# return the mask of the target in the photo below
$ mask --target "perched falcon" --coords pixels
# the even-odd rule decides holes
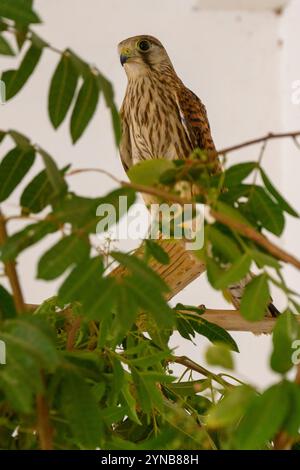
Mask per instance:
[[[221,167],[212,137],[205,107],[199,98],[185,86],[176,73],[167,52],[159,40],[151,36],[144,35],[129,38],[121,42],[118,46],[121,63],[125,70],[128,80],[127,89],[121,110],[122,136],[120,147],[121,159],[126,172],[133,165],[143,160],[159,158],[172,159],[187,159],[196,148],[204,150],[209,160],[212,173],[221,172]],[[248,278],[229,288],[234,305],[238,308],[245,284],[251,280],[251,274]],[[269,310],[272,314],[278,312],[274,306],[270,305]]]
[[[142,160],[155,158],[176,159],[188,158],[194,149],[199,148],[205,150],[210,157],[216,160],[216,168],[219,166],[205,107],[198,97],[186,87],[177,75],[166,51],[160,41],[151,36],[135,36],[121,42],[118,47],[121,63],[124,67],[128,78],[128,84],[124,101],[121,109],[122,129],[122,137],[120,152],[123,165],[126,171],[134,164]]]

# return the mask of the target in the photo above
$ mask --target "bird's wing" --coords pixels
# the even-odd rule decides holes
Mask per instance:
[[[120,155],[123,166],[125,171],[127,172],[129,168],[133,165],[132,156],[130,137],[130,133],[126,118],[124,114],[123,109],[121,109],[120,113],[122,130],[122,134],[119,151],[120,151]]]
[[[216,170],[219,170],[219,162],[210,127],[205,106],[195,94],[184,86],[183,86],[176,90],[176,99],[179,112],[183,126],[193,149],[198,148],[205,151],[211,160],[216,160],[217,166]]]

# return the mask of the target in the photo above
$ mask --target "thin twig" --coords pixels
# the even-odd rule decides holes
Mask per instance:
[[[71,351],[74,349],[76,337],[77,334],[81,324],[81,316],[80,318],[79,316],[75,318],[68,331],[67,338],[67,342],[66,347],[67,351]]]
[[[187,317],[195,318],[197,320],[201,321],[201,317],[202,318],[225,329],[229,331],[242,331],[251,332],[255,334],[271,334],[276,322],[276,318],[266,317],[259,321],[254,322],[250,322],[245,319],[238,310],[226,309],[205,309],[205,313],[201,315],[188,311],[180,311],[180,315],[181,314]],[[299,321],[300,324],[300,318]]]
[[[107,176],[111,179],[119,184],[121,184],[121,180],[120,180],[117,178],[111,173],[105,170],[98,168],[80,168],[69,171],[66,175],[67,176],[72,176],[78,174],[90,172],[93,172],[100,173]]]
[[[5,261],[4,263],[5,271],[10,283],[13,295],[13,298],[16,310],[18,314],[24,313],[26,311],[26,307],[24,301],[23,295],[19,279],[16,268],[16,265],[14,261]],[[6,224],[5,219],[0,210],[0,246],[2,246],[6,241],[8,237],[6,228]]]
[[[183,365],[187,368],[199,373],[202,375],[215,381],[224,387],[229,388],[227,387],[232,387],[234,386],[220,377],[220,376],[213,373],[208,370],[202,366],[196,363],[189,358],[185,356],[172,356],[171,360],[169,361],[171,362]]]
[[[49,415],[49,411],[47,401],[44,394],[38,394],[36,398],[37,416],[37,428],[40,444],[41,450],[53,450],[53,429],[50,422]]]
[[[294,140],[298,137],[300,137],[300,131],[294,131],[296,132],[277,133],[273,133],[271,132],[262,137],[247,141],[246,142],[222,149],[218,151],[217,152],[218,155],[224,155],[228,153],[233,152],[246,147],[261,143],[268,140],[284,138],[290,138]]]
[[[290,264],[294,266],[300,270],[300,261],[292,255],[279,247],[266,238],[266,237],[251,227],[231,218],[226,215],[211,209],[210,213],[214,219],[223,224],[252,240],[267,250],[271,254],[276,258]]]
[[[120,185],[121,187],[134,189],[136,191],[161,198],[169,201],[177,203],[181,205],[186,204],[192,204],[193,202],[192,200],[187,198],[183,198],[178,195],[170,193],[164,190],[160,189],[156,187],[151,187],[121,180],[117,178],[109,172],[105,170],[96,168],[79,168],[68,172],[66,176],[71,176],[82,173],[89,172],[97,172],[105,175]]]

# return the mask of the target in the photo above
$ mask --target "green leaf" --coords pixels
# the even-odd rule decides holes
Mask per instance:
[[[25,55],[18,69],[5,71],[2,75],[2,79],[6,85],[6,95],[7,101],[13,97],[18,93],[28,80],[34,71],[40,59],[43,49],[32,45],[28,50]]]
[[[255,162],[247,162],[243,163],[240,163],[230,167],[225,173],[225,180],[224,182],[225,186],[232,186],[237,185],[243,181],[256,167],[257,169],[257,163]]]
[[[215,260],[211,258],[207,258],[206,263],[206,267],[207,271],[206,272],[209,283],[215,288],[216,284],[221,276],[224,274],[224,271]]]
[[[62,383],[60,396],[61,406],[61,410],[71,430],[73,438],[85,448],[92,449],[100,445],[100,440],[103,430],[103,423],[98,405],[95,397],[83,377],[73,372],[68,371],[64,371],[64,377]]]
[[[65,50],[69,55],[70,59],[77,70],[79,75],[80,75],[85,78],[86,77],[91,74],[91,69],[88,63],[86,62],[72,50],[69,48]]]
[[[93,73],[90,73],[85,79],[81,88],[78,95],[71,118],[71,133],[73,144],[80,138],[93,116],[96,110],[99,97],[99,90],[97,82],[95,77]]]
[[[6,261],[15,259],[18,255],[18,254],[39,241],[49,234],[53,233],[57,230],[57,226],[52,223],[44,221],[28,225],[26,228],[16,233],[9,237],[5,243],[0,247],[0,255],[2,261]]]
[[[227,345],[226,346],[224,343],[222,343],[212,345],[207,349],[206,354],[206,360],[208,364],[215,366],[220,366],[227,369],[231,370],[234,368],[234,364],[232,356],[230,350]]]
[[[0,286],[0,319],[2,320],[16,317],[17,313],[15,307],[12,295],[1,285]]]
[[[259,268],[261,268],[265,266],[270,266],[274,268],[275,269],[280,269],[280,264],[277,259],[274,258],[270,255],[254,249],[249,250],[249,254],[253,259]]]
[[[117,285],[115,279],[107,277],[102,279],[103,269],[103,265],[102,261],[98,256],[84,261],[75,267],[59,289],[59,297],[65,304],[76,301],[81,303],[84,315],[91,319],[95,319],[99,320],[103,319],[106,315],[111,314],[112,309],[116,301],[117,295]]]
[[[124,283],[128,289],[129,288],[141,308],[152,314],[156,323],[161,326],[170,327],[174,324],[175,317],[174,312],[168,305],[162,296],[162,293],[168,292],[169,288],[156,273],[141,260],[135,256],[131,256],[124,253],[116,252],[112,252],[111,255],[117,261],[128,269],[133,274],[130,276],[125,276]]]
[[[131,256],[125,253],[117,252],[112,252],[111,255],[114,259],[124,266],[132,273],[138,276],[145,284],[150,286],[154,289],[164,292],[168,292],[169,290],[168,286],[165,283],[156,273],[141,260],[135,256]]]
[[[249,321],[258,321],[264,318],[267,307],[270,302],[270,295],[268,283],[268,278],[266,274],[261,274],[250,281],[250,282],[245,288],[240,307],[241,312],[245,319]]]
[[[15,27],[16,31],[15,33],[15,37],[19,52],[21,51],[23,46],[26,41],[28,32],[28,24],[23,24],[15,22]]]
[[[24,351],[20,351],[15,347],[11,347],[8,343],[7,348],[7,356],[9,353],[9,361],[6,366],[0,368],[0,387],[1,391],[5,396],[7,401],[16,412],[28,414],[32,413],[33,403],[33,397],[34,391],[40,390],[40,385],[39,378],[33,369],[34,365],[34,362],[30,356],[24,355]]]
[[[7,320],[4,331],[1,331],[0,335],[6,343],[11,345],[12,349],[17,348],[21,349],[25,355],[28,354],[33,357],[35,361],[39,364],[39,367],[44,368],[52,372],[56,369],[60,361],[59,355],[56,349],[55,338],[54,333],[46,322],[39,317],[33,316],[27,316],[23,315],[22,318],[11,320]]]
[[[117,107],[114,103],[110,105],[111,114],[112,124],[114,132],[116,146],[118,147],[120,143],[121,137],[121,121],[119,112]]]
[[[131,328],[136,319],[138,311],[138,305],[136,300],[131,291],[127,289],[124,285],[120,284],[117,290],[117,310],[115,318],[111,329],[115,340],[115,344],[120,344],[123,339]]]
[[[143,277],[139,277],[137,274],[132,276],[128,276],[123,280],[124,284],[131,292],[141,309],[151,314],[160,330],[164,328],[172,328],[175,322],[175,318],[174,311],[170,308],[159,290],[153,288],[152,285],[144,282]]]
[[[209,239],[213,246],[214,251],[223,259],[233,262],[234,261],[241,256],[241,251],[239,247],[235,241],[230,237],[219,230],[215,226],[207,226],[206,233],[206,239]]]
[[[67,185],[64,179],[53,158],[46,152],[39,147],[38,152],[41,156],[43,160],[48,178],[53,190],[54,195],[60,195],[66,192],[67,189]]]
[[[5,55],[12,56],[16,55],[15,54],[11,46],[8,41],[3,37],[5,36],[0,35],[0,54]]]
[[[193,306],[187,305],[181,303],[177,303],[175,307],[173,308],[177,311],[183,311],[197,313],[198,315],[202,315],[205,313],[206,309],[205,307],[201,308]]]
[[[212,323],[201,317],[196,320],[189,320],[191,325],[198,334],[204,336],[208,339],[213,343],[223,343],[227,345],[230,349],[236,352],[240,352],[239,351],[238,347],[235,341],[229,333],[224,329],[216,324]]]
[[[251,195],[250,204],[253,213],[265,228],[271,232],[278,236],[282,233],[285,223],[281,208],[278,204],[274,203],[272,199],[268,195],[262,187],[258,187],[256,186],[253,190]]]
[[[277,320],[273,332],[273,352],[271,358],[271,366],[273,370],[282,374],[286,373],[293,367],[292,356],[292,348],[293,342],[299,338],[300,332],[300,326],[295,315],[288,311],[285,311]]]
[[[110,427],[116,423],[121,422],[124,420],[125,415],[127,411],[127,407],[122,407],[115,405],[111,406],[109,406],[105,408],[101,409],[100,413],[101,419],[106,425],[106,426]]]
[[[0,130],[0,143],[2,142],[5,137],[6,137],[7,133],[6,131]]]
[[[4,320],[8,318],[14,318],[18,315],[17,314],[13,298],[11,294],[2,286],[0,284],[0,320]]]
[[[121,137],[121,125],[120,116],[114,100],[114,91],[112,85],[103,75],[98,72],[97,79],[99,88],[103,93],[106,105],[110,109],[111,113],[113,127],[116,145],[119,146],[120,141]]]
[[[226,192],[222,193],[220,196],[220,200],[227,204],[232,205],[237,201],[238,201],[242,198],[248,197],[249,193],[251,189],[251,185],[241,184],[239,185],[228,187]]]
[[[130,361],[130,365],[133,366],[141,368],[146,368],[150,367],[155,366],[165,359],[169,357],[170,355],[170,351],[168,350],[161,351],[157,352],[155,352],[151,350],[149,355],[136,358],[137,359],[131,359]],[[150,380],[156,380],[157,375],[145,374],[143,372],[144,377]]]
[[[288,433],[288,435],[293,437],[297,439],[299,437],[300,419],[300,389],[299,385],[293,382],[283,381],[282,386],[285,393],[289,398],[290,407],[290,411],[287,415],[286,419],[283,425],[284,430]]]
[[[146,379],[148,378],[137,370],[138,369],[132,368],[132,376],[136,387],[139,405],[144,413],[152,413],[155,409],[162,410],[163,405],[162,394],[157,387],[156,382],[150,379]]]
[[[11,129],[8,132],[8,133],[15,143],[17,147],[19,147],[26,150],[30,148],[31,147],[31,143],[29,138],[23,134],[15,130]]]
[[[90,247],[88,239],[83,239],[73,234],[63,238],[43,255],[40,259],[38,264],[37,275],[39,279],[51,280],[56,278],[65,272],[66,269],[75,264],[78,264],[89,256]]]
[[[299,215],[290,205],[277,190],[271,182],[270,180],[262,168],[260,168],[260,172],[264,183],[266,187],[269,192],[277,201],[282,210],[283,210],[291,215],[295,217],[299,217]]]
[[[163,173],[169,169],[174,168],[174,164],[171,160],[161,159],[154,159],[152,160],[145,160],[141,162],[136,164],[129,169],[128,174],[129,179],[134,183],[151,186],[159,183],[160,177]]]
[[[191,380],[184,382],[181,381],[179,382],[168,384],[167,389],[182,397],[186,397],[193,396],[197,393],[202,392],[208,388],[210,387],[210,383],[209,379],[202,379],[198,380]]]
[[[160,263],[165,265],[169,264],[170,259],[168,253],[157,243],[152,240],[148,239],[149,240],[145,240],[146,250],[152,255],[154,259]]]
[[[134,191],[130,188],[124,188],[113,191],[105,197],[92,199],[77,196],[77,195],[70,193],[56,203],[54,214],[57,219],[64,223],[69,223],[82,231],[89,233],[100,233],[110,228],[109,221],[107,223],[107,205],[109,205],[109,209],[114,209],[111,219],[111,223],[117,223],[120,218],[124,215],[135,201],[136,196]]]
[[[282,384],[280,383],[266,390],[261,396],[257,396],[252,402],[248,408],[246,413],[235,432],[234,440],[237,449],[242,450],[250,450],[261,449],[261,447],[265,447],[269,440],[271,440],[281,428],[283,423],[288,415],[289,411],[289,399]]]
[[[57,197],[57,196],[49,180],[48,174],[46,170],[43,170],[35,176],[33,180],[27,185],[22,194],[20,200],[20,205],[24,208],[32,213],[38,213],[50,204],[54,203]],[[59,172],[63,174],[66,168],[65,168]]]
[[[217,289],[223,289],[239,281],[249,273],[251,263],[251,259],[248,254],[244,254],[235,260],[227,270],[223,271],[223,274],[216,279],[213,286]]]
[[[59,295],[65,303],[76,301],[88,296],[87,289],[89,290],[89,286],[93,286],[98,283],[101,278],[104,269],[102,261],[100,257],[97,257],[86,260],[78,266],[76,266],[64,282],[59,291]]]
[[[89,232],[95,233],[97,223],[99,219],[96,215],[97,207],[103,202],[103,198],[94,198],[96,199],[81,197],[69,192],[60,200],[59,200],[55,206],[54,213],[55,217],[62,223],[70,223],[75,228],[83,230],[88,226],[90,228]]]
[[[14,370],[6,371],[1,373],[0,378],[0,387],[6,396],[7,400],[11,405],[15,411],[26,414],[30,414],[32,412],[33,402],[33,392],[28,385],[24,381],[21,388],[19,385],[19,383],[16,379],[16,375]]]
[[[246,225],[251,227],[252,226],[250,222],[240,213],[240,211],[224,203],[225,202],[218,201],[216,204],[216,210],[222,214],[229,217],[238,222],[240,222]]]
[[[10,19],[22,24],[36,23],[40,23],[40,19],[38,16],[31,8],[25,0],[1,0],[0,5],[0,16]]]
[[[6,200],[22,180],[29,170],[33,164],[35,159],[35,153],[34,149],[24,150],[18,147],[16,147],[9,152],[3,159],[0,164],[0,202]]]
[[[49,115],[51,122],[55,129],[62,123],[71,105],[77,85],[78,77],[78,71],[71,60],[68,52],[65,52],[57,66],[51,81],[49,93],[48,106]]]
[[[30,32],[31,36],[31,40],[32,44],[38,48],[50,47],[48,46],[50,46],[48,42],[47,42],[37,34],[33,31]]]
[[[129,418],[134,422],[139,425],[143,425],[142,424],[138,417],[136,410],[137,406],[136,401],[132,395],[130,391],[130,385],[128,381],[126,381],[123,385],[122,390],[121,388],[121,393],[125,403],[127,405]]]
[[[211,409],[208,415],[207,420],[207,426],[211,429],[216,429],[225,428],[229,426],[234,425],[241,419],[249,405],[256,395],[254,390],[248,386],[237,386],[229,391],[222,400],[220,400],[216,406]]]

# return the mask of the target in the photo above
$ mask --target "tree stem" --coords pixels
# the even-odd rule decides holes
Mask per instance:
[[[23,295],[19,279],[16,268],[16,265],[14,261],[4,261],[5,272],[9,280],[13,294],[13,298],[16,310],[18,314],[24,313],[26,311],[26,307],[24,301]],[[6,227],[6,222],[0,210],[0,246],[4,244],[8,237]]]
[[[217,152],[218,155],[224,155],[231,152],[239,150],[248,146],[250,146],[271,140],[275,139],[286,138],[290,138],[294,140],[296,143],[296,138],[300,136],[300,131],[294,131],[296,132],[277,133],[273,133],[271,132],[262,137],[250,140],[240,144],[233,146],[225,148]]]
[[[40,444],[40,450],[53,450],[53,429],[50,423],[49,416],[49,411],[47,402],[44,394],[38,394],[36,398],[37,416],[37,425],[38,433]]]

